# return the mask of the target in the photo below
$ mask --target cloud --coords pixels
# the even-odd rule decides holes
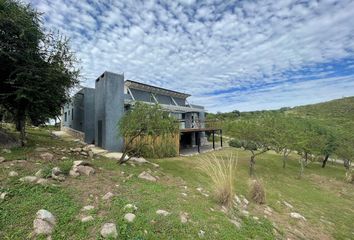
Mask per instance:
[[[192,94],[191,102],[204,105],[211,111],[270,109],[322,101],[354,94],[354,25],[350,22],[354,17],[354,0],[300,1],[291,0],[273,1],[269,0],[255,1],[122,1],[98,2],[65,0],[66,1],[32,0],[31,4],[44,14],[44,24],[48,29],[60,31],[71,39],[72,48],[81,60],[83,86],[94,86],[94,79],[104,71],[123,72],[127,78]]]

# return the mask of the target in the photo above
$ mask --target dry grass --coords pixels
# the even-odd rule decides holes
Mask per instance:
[[[259,180],[252,180],[251,185],[250,196],[253,201],[258,204],[264,204],[266,201],[266,196],[264,188],[262,184]]]
[[[209,155],[200,159],[200,168],[204,173],[210,177],[212,185],[217,202],[225,206],[230,206],[232,199],[234,194],[233,187],[235,183],[235,177],[237,162],[238,157],[236,155],[236,159],[233,155],[231,155],[225,159],[221,157],[217,157],[213,154],[214,155]]]

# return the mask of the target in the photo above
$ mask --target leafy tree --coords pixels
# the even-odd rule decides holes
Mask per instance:
[[[346,170],[346,181],[350,182],[354,181],[354,177],[351,168],[351,164],[354,160],[354,139],[351,133],[342,133],[342,138],[338,141],[338,145],[336,149],[335,153],[338,157],[338,158],[343,160],[344,166]]]
[[[251,154],[249,165],[249,172],[250,176],[254,176],[254,169],[255,161],[257,156],[269,151],[274,144],[274,137],[273,132],[270,127],[269,122],[274,120],[268,116],[264,116],[260,118],[245,120],[241,120],[233,122],[232,136],[234,137],[234,140],[231,140],[229,144],[233,147],[241,147],[250,152]]]
[[[159,105],[150,105],[139,102],[137,102],[120,120],[118,123],[119,135],[124,137],[125,142],[121,159],[120,158],[119,163],[123,163],[127,161],[132,157],[138,157],[142,155],[146,143],[141,139],[147,136],[154,138],[167,134],[176,134],[178,130],[178,125],[175,118],[169,116],[168,112],[163,111]]]
[[[16,127],[20,132],[22,145],[25,145],[25,126],[26,118],[30,118],[32,122],[37,124],[60,115],[60,110],[62,105],[69,101],[69,89],[78,83],[78,76],[79,72],[75,67],[76,60],[73,54],[70,50],[68,40],[58,34],[46,33],[41,24],[40,14],[28,5],[24,5],[17,1],[11,0],[0,0],[0,64],[1,68],[0,75],[0,105],[8,111],[13,116]]]

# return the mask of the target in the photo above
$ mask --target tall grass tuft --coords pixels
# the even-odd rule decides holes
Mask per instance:
[[[200,160],[200,168],[204,173],[210,177],[212,186],[214,193],[216,199],[218,203],[228,207],[231,205],[233,195],[234,195],[233,187],[235,182],[235,178],[237,162],[238,157],[235,158],[233,155],[231,155],[225,159],[222,157],[217,157],[213,154],[206,157],[202,157]]]

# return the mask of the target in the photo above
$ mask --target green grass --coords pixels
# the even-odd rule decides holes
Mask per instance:
[[[73,142],[53,139],[45,129],[31,129],[29,133],[29,147],[13,149],[11,154],[3,154],[7,160],[28,159],[28,163],[24,164],[7,162],[0,165],[0,190],[9,192],[8,198],[0,203],[0,239],[25,239],[30,236],[35,213],[43,208],[53,213],[58,220],[52,239],[100,239],[100,228],[106,222],[115,222],[119,229],[120,239],[197,239],[199,230],[205,231],[205,239],[276,239],[273,227],[274,222],[284,238],[291,235],[294,229],[304,232],[306,238],[320,239],[324,236],[336,239],[352,239],[354,235],[352,230],[354,186],[344,183],[344,167],[330,164],[323,170],[316,162],[308,166],[302,179],[297,178],[299,169],[296,156],[292,156],[286,169],[283,169],[280,156],[270,153],[262,155],[256,160],[256,173],[258,178],[262,179],[267,195],[267,203],[274,211],[274,217],[263,218],[263,207],[250,203],[249,210],[252,216],[260,217],[258,222],[251,217],[241,217],[243,226],[239,230],[228,220],[233,213],[239,216],[236,208],[227,214],[220,211],[220,207],[211,195],[206,198],[195,189],[201,187],[211,193],[210,179],[199,168],[200,159],[196,156],[171,158],[152,160],[160,165],[160,169],[149,165],[119,165],[115,161],[102,157],[96,157],[92,162],[97,173],[90,177],[68,178],[64,183],[54,183],[59,186],[36,186],[19,183],[18,178],[28,175],[33,175],[40,168],[59,166],[67,171],[74,160],[81,159],[82,156],[67,154],[68,160],[62,161],[60,150],[54,163],[46,163],[38,160],[38,153],[34,152],[35,147],[54,147],[66,148],[78,146]],[[247,197],[249,192],[248,161],[249,153],[235,149],[228,148],[214,153],[225,158],[232,153],[239,156],[236,175],[235,190],[238,195],[242,194]],[[296,210],[307,218],[306,225],[289,218],[290,211],[282,204],[277,203],[284,200],[292,204]],[[131,223],[124,222],[124,206],[129,203],[135,204],[138,208],[135,221]],[[84,215],[80,208],[90,204],[96,207],[90,213],[95,220],[88,223],[81,223],[80,217]],[[160,178],[157,182],[147,182],[136,177],[142,172],[149,169]],[[179,217],[180,212],[188,212],[191,221],[186,224],[181,223]],[[109,203],[100,198],[110,190],[116,195]],[[172,214],[164,218],[155,214],[158,209],[168,210]],[[7,173],[12,170],[18,171],[19,175],[16,179],[7,178]],[[333,227],[320,221],[320,217],[335,224]],[[180,195],[187,192],[187,197]],[[216,210],[211,212],[210,207]],[[126,177],[133,174],[131,178]]]

